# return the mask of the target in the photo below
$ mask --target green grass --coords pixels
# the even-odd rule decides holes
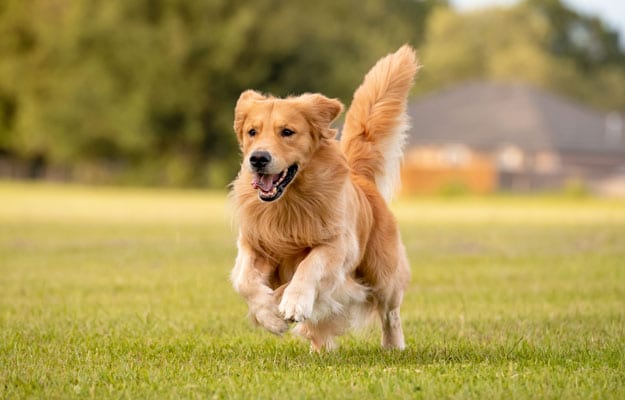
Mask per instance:
[[[625,202],[611,200],[546,198],[428,199],[403,200],[394,205],[412,265],[413,277],[402,310],[408,349],[403,352],[380,351],[378,328],[343,337],[339,350],[328,354],[310,354],[306,343],[294,337],[277,338],[248,324],[245,305],[232,289],[227,278],[235,256],[235,231],[224,194],[198,191],[138,190],[2,183],[0,187],[0,398],[285,398],[373,398],[539,398],[625,399]]]

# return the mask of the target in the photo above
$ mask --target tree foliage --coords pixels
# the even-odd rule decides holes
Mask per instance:
[[[596,18],[580,15],[567,8],[558,0],[527,0],[514,7],[485,9],[461,15],[448,8],[438,8],[429,19],[425,43],[422,49],[422,61],[424,65],[421,84],[418,90],[423,93],[464,80],[473,79],[516,81],[526,82],[561,93],[600,109],[625,109],[625,54],[619,44],[617,35]]]
[[[443,0],[317,0],[313,2],[302,0],[133,0],[3,0],[0,6],[0,175],[4,159],[27,167],[33,175],[44,172],[74,179],[155,184],[196,184],[222,186],[234,175],[239,159],[231,126],[233,106],[240,92],[250,87],[281,96],[306,92],[321,92],[349,103],[353,90],[376,59],[407,42],[419,47],[424,68],[416,90],[425,93],[461,80],[478,78],[523,80],[569,94],[603,108],[625,108],[625,60],[616,35],[597,20],[573,13],[558,0],[540,1],[528,0],[518,7],[465,14],[454,13]]]
[[[0,152],[21,160],[35,160],[77,178],[97,178],[99,172],[125,179],[166,183],[206,183],[220,185],[231,175],[237,162],[235,141],[231,131],[233,105],[240,91],[251,87],[281,95],[306,91],[321,91],[347,101],[360,76],[374,59],[405,42],[420,42],[426,16],[434,1],[395,0],[387,4],[373,0],[336,2],[332,0],[303,1],[255,0],[215,0],[199,1],[177,0],[98,1],[80,2],[69,0],[6,0],[0,7],[0,142]]]

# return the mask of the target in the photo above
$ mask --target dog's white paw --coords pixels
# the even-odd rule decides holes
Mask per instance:
[[[285,290],[278,309],[286,321],[302,322],[310,318],[312,314],[315,294],[313,289],[290,284]]]
[[[289,326],[287,322],[279,315],[275,306],[275,305],[271,308],[260,308],[252,315],[256,322],[272,333],[278,335],[282,335],[288,330]]]

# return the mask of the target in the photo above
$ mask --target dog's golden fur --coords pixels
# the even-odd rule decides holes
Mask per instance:
[[[314,350],[333,348],[334,337],[341,334],[366,312],[377,310],[381,318],[383,331],[382,345],[387,348],[405,347],[399,312],[404,290],[409,280],[409,266],[394,218],[388,208],[387,201],[396,185],[402,146],[407,125],[405,116],[406,98],[418,68],[414,51],[407,45],[383,59],[374,66],[356,92],[346,118],[341,141],[334,140],[337,132],[329,127],[344,108],[339,101],[315,93],[281,99],[251,91],[244,92],[236,103],[234,128],[243,153],[243,163],[232,190],[239,225],[238,254],[232,274],[233,286],[247,301],[252,319],[273,333],[281,334],[288,330],[288,322],[297,322],[296,331],[309,339]]]

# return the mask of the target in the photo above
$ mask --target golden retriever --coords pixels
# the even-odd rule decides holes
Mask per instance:
[[[304,94],[296,97],[278,98],[249,90],[242,93],[235,106],[234,129],[243,154],[242,166],[231,192],[239,227],[238,252],[231,276],[234,288],[247,301],[252,320],[275,334],[282,334],[288,330],[290,322],[297,322],[296,332],[310,340],[312,350],[334,349],[334,338],[344,333],[367,314],[377,310],[382,322],[382,345],[386,348],[402,350],[405,346],[399,311],[404,291],[410,279],[410,269],[396,222],[387,205],[399,181],[399,168],[407,124],[406,99],[418,68],[414,50],[406,44],[396,52],[380,59],[367,75],[355,94],[346,116],[341,141],[336,140],[337,131],[329,126],[343,110],[342,102],[317,94]]]

